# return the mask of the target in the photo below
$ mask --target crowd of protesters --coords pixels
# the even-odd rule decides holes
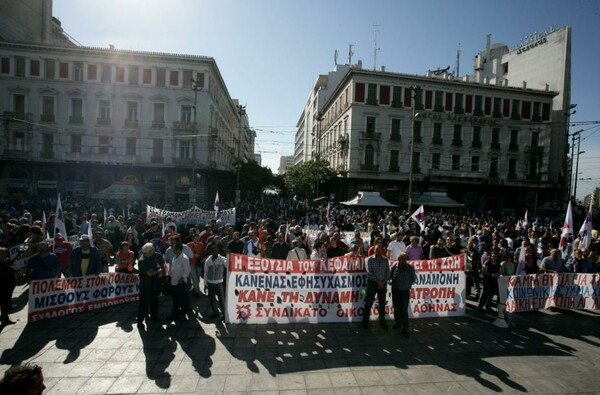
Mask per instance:
[[[598,232],[593,230],[593,240],[589,248],[578,250],[578,239],[570,241],[575,250],[563,258],[558,250],[562,230],[560,217],[530,218],[528,222],[514,216],[488,213],[428,212],[423,230],[404,210],[350,207],[322,203],[317,205],[291,198],[265,197],[255,202],[243,202],[235,208],[239,223],[231,224],[214,219],[207,224],[179,226],[169,216],[158,221],[145,218],[145,205],[139,202],[114,207],[100,202],[85,202],[67,198],[63,201],[65,234],[57,232],[52,214],[43,222],[44,212],[52,213],[56,200],[50,199],[37,203],[25,200],[1,202],[0,259],[2,263],[2,290],[7,283],[11,294],[14,287],[14,270],[10,271],[9,248],[21,245],[29,251],[28,272],[32,279],[90,275],[108,272],[111,265],[118,273],[140,273],[140,309],[138,315],[138,325],[143,326],[145,320],[158,320],[158,295],[165,287],[165,277],[173,299],[172,319],[184,318],[191,306],[190,298],[208,294],[212,312],[209,318],[219,318],[224,311],[224,283],[227,254],[234,253],[277,259],[324,259],[344,255],[385,258],[391,262],[445,257],[467,253],[467,297],[479,301],[479,307],[491,309],[498,291],[497,276],[517,274],[517,262],[525,260],[524,272],[528,274],[540,272],[568,272],[591,273],[600,271]],[[4,295],[1,302],[3,324],[10,324]],[[406,304],[405,293],[396,293],[399,303]],[[387,276],[376,281],[394,282],[393,277]],[[370,299],[382,289],[369,290]],[[405,317],[397,317],[400,327]]]

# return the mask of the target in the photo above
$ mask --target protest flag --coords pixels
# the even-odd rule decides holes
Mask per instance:
[[[567,209],[567,211],[559,245],[559,250],[561,251],[563,259],[566,259],[569,254],[569,238],[571,238],[572,240],[573,232],[572,207],[570,200]]]
[[[93,234],[92,223],[93,222],[89,221],[87,230],[87,234],[89,239],[90,246],[94,247]]]
[[[411,216],[411,217],[420,227],[422,232],[425,228],[425,216],[424,207],[422,204]]]
[[[43,211],[42,224],[43,222],[42,230],[46,239],[50,239],[50,236],[47,227],[47,219],[46,214],[44,209]]]
[[[62,208],[60,194],[58,195],[56,210],[54,223],[53,236],[55,236],[57,232],[56,233],[57,228],[60,233],[67,239],[67,234],[64,215]],[[91,228],[91,223],[88,227],[88,229]]]
[[[579,245],[579,249],[583,250],[588,249],[591,243],[592,221],[592,201],[590,201],[590,207],[583,224],[580,230],[578,235],[580,240]]]
[[[331,219],[331,204],[329,201],[327,208],[325,222],[327,229],[328,232],[330,230],[332,226]]]
[[[220,203],[218,191],[217,190],[214,202],[214,206],[215,216],[216,219],[220,219]]]
[[[528,217],[527,219],[528,214],[528,210],[526,210],[522,223],[523,228],[526,229],[527,229],[528,225]]]

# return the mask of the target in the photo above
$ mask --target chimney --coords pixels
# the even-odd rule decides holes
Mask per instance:
[[[525,89],[527,88],[527,83],[526,81],[522,81],[522,88]]]
[[[491,34],[487,34],[486,49],[486,60],[490,61],[491,43]]]

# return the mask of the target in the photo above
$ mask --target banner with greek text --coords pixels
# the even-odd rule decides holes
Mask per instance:
[[[511,313],[543,309],[554,307],[573,309],[581,309],[596,310],[600,309],[600,274],[560,273],[562,274],[537,274],[517,276],[507,276],[498,278],[500,300],[506,303],[506,311]]]
[[[183,226],[197,224],[206,224],[212,219],[214,219],[216,214],[215,211],[205,210],[195,206],[185,211],[173,211],[165,210],[147,205],[146,210],[146,221],[166,219],[167,217],[171,217],[178,226]],[[236,207],[225,210],[221,210],[219,214],[219,221],[223,224],[227,224],[236,225]]]
[[[364,313],[364,299],[368,279],[364,257],[337,257],[325,260],[279,260],[258,258],[244,255],[230,254],[227,278],[227,295],[226,322],[258,324],[273,323],[287,323],[354,322],[361,321]],[[466,258],[464,254],[446,258],[408,262],[416,269],[417,281],[413,286],[410,294],[409,317],[415,318],[461,316],[465,314],[465,280],[464,267]],[[386,316],[389,320],[393,315],[391,288],[389,284],[386,299]],[[377,300],[371,312],[371,320],[378,319]]]
[[[57,317],[135,301],[139,300],[139,283],[137,274],[103,273],[99,275],[80,277],[62,278],[42,280],[32,280],[29,289],[29,299],[28,322]]]

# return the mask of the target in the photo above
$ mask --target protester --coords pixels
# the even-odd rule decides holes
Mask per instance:
[[[208,319],[214,319],[220,317],[219,311],[217,307],[217,298],[221,314],[225,313],[224,281],[227,264],[226,258],[220,255],[217,246],[212,246],[209,256],[205,259],[204,274],[205,290],[208,294],[212,312]]]
[[[301,247],[302,239],[298,237],[299,238],[295,238],[292,242],[292,249],[288,252],[287,259],[288,260],[306,260],[307,258],[307,254],[305,249]]]
[[[179,240],[175,237],[171,240],[178,240],[171,244],[174,255],[169,263],[169,273],[171,278],[172,298],[172,313],[170,319],[173,320],[185,319],[185,315],[191,308],[188,290],[188,281],[190,274],[190,270],[189,259],[187,255],[183,253],[183,246]]]
[[[491,310],[493,297],[498,295],[498,278],[500,275],[500,267],[498,254],[495,252],[490,253],[490,258],[483,266],[483,292],[479,300],[478,309],[483,309],[484,305],[486,309]]]
[[[130,274],[134,272],[135,258],[134,252],[130,250],[129,242],[125,241],[121,241],[119,245],[119,250],[115,256],[115,271],[121,273],[126,273]]]
[[[382,255],[382,247],[378,244],[375,248],[375,254],[371,256],[367,259],[367,268],[368,282],[365,299],[363,322],[362,324],[363,328],[368,329],[370,315],[375,295],[377,295],[378,299],[379,320],[380,324],[383,329],[388,329],[388,327],[385,316],[386,295],[387,291],[387,284],[390,278],[390,271],[388,259]]]
[[[35,395],[42,394],[46,387],[44,384],[44,379],[41,366],[31,363],[25,363],[25,364],[13,366],[6,370],[4,376],[0,382],[0,393],[9,395]]]
[[[4,247],[0,247],[0,304],[1,326],[5,326],[15,323],[9,319],[9,315],[12,305],[12,295],[16,285],[15,270],[11,264],[9,258],[9,253],[8,249]]]
[[[402,235],[399,230],[390,237],[394,240],[388,244],[387,250],[388,258],[392,262],[397,260],[401,253],[404,253],[406,249],[406,245],[402,240],[403,235]]]
[[[159,315],[159,306],[158,297],[160,290],[160,280],[159,276],[165,273],[163,256],[156,253],[153,243],[147,243],[142,246],[142,255],[139,261],[139,304],[137,318],[137,325],[139,329],[145,329],[144,322],[150,312],[150,321],[157,322],[161,322]]]
[[[412,286],[416,281],[416,274],[413,266],[407,263],[408,257],[403,251],[398,257],[398,261],[394,264],[390,270],[390,275],[392,291],[392,299],[394,310],[395,324],[393,328],[401,330],[404,337],[409,339],[409,325],[408,312],[410,296],[410,290]]]
[[[193,255],[189,257],[190,271],[190,277],[192,284],[192,295],[195,297],[201,297],[200,284],[200,273],[202,273],[203,268],[204,264],[205,246],[200,240],[200,235],[194,231],[192,235],[192,241],[187,244]]]
[[[565,262],[560,256],[560,252],[557,248],[550,250],[550,256],[546,257],[542,260],[540,268],[540,272],[545,273],[562,273],[565,269]]]
[[[248,231],[248,239],[244,245],[243,254],[250,256],[261,257],[261,245],[256,234],[256,231]]]
[[[272,247],[271,254],[273,259],[287,259],[288,254],[291,249],[290,245],[285,241],[284,233],[280,232],[276,232],[276,240]]]
[[[410,239],[410,245],[406,247],[406,251],[405,251],[408,256],[409,261],[410,260],[420,260],[424,258],[424,253],[423,248],[419,243],[419,238],[416,236],[412,236]]]
[[[61,263],[56,255],[49,252],[49,247],[47,241],[42,241],[36,244],[37,253],[30,258],[26,264],[32,280],[50,279],[60,277],[61,273]]]
[[[68,268],[69,264],[69,258],[73,250],[73,246],[70,242],[66,241],[64,237],[61,233],[57,233],[54,237],[54,243],[49,246],[49,251],[53,253],[58,257],[61,264],[61,271],[65,277],[69,277],[69,272]]]
[[[102,272],[107,273],[109,265],[110,258],[113,251],[113,246],[104,236],[104,231],[98,229],[94,231],[93,244],[98,250],[100,257]]]
[[[80,240],[80,245],[74,249],[69,258],[69,274],[73,277],[96,275],[102,271],[102,268],[99,251],[95,246],[91,246],[88,234],[80,235],[79,242]]]

